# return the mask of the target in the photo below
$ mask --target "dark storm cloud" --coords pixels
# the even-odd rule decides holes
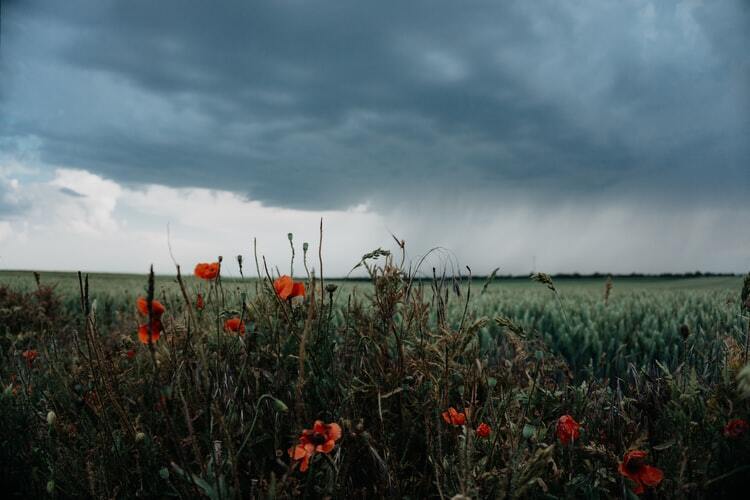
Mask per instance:
[[[315,208],[342,207],[369,199],[380,205],[398,199],[413,189],[472,194],[511,191],[542,196],[610,195],[711,201],[743,198],[750,191],[748,89],[750,85],[750,13],[746,2],[596,2],[568,6],[558,2],[169,2],[16,2],[3,8],[3,25],[0,140],[6,145],[34,138],[42,163],[85,168],[123,182],[228,188],[267,203]]]

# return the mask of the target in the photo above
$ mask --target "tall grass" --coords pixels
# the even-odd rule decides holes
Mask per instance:
[[[262,257],[256,265],[260,279],[170,280],[141,277],[141,293],[91,294],[101,283],[82,275],[76,295],[47,287],[44,278],[25,290],[21,286],[0,288],[1,353],[0,458],[4,490],[20,496],[193,498],[360,497],[612,498],[632,496],[633,485],[617,471],[625,451],[638,448],[649,452],[648,461],[664,471],[664,480],[645,495],[668,497],[703,497],[736,494],[744,485],[750,457],[749,434],[725,435],[725,425],[734,418],[748,419],[750,409],[735,380],[743,366],[748,314],[740,305],[740,289],[687,290],[683,288],[637,291],[615,280],[605,301],[603,281],[583,290],[541,279],[534,287],[503,286],[404,267],[402,256],[379,250],[366,255],[360,263],[369,278],[369,285],[324,281],[312,271],[305,275],[306,295],[285,301],[273,288],[275,273]],[[329,453],[313,453],[307,472],[288,453],[316,420],[340,425],[343,433]],[[141,322],[134,300],[152,295],[166,307],[161,338],[144,346],[135,335]],[[558,417],[568,414],[582,424],[580,439],[563,446],[554,433]],[[465,425],[450,425],[440,415],[451,406],[466,414]],[[244,337],[223,327],[229,317],[246,324]],[[480,422],[491,427],[489,438],[475,434]],[[30,362],[22,352],[38,350],[38,357]],[[204,309],[195,307],[198,293],[206,300]]]

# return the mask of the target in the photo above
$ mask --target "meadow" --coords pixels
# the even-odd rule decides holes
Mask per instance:
[[[283,278],[260,263],[241,273],[237,262],[224,261],[219,267],[184,271],[185,276],[0,272],[0,380],[3,389],[0,413],[0,458],[4,490],[19,497],[166,498],[323,498],[700,498],[741,496],[750,465],[750,368],[746,368],[750,281],[741,277],[554,279],[542,273],[530,278],[472,278],[467,269],[459,276],[403,267],[400,256],[377,250],[362,258],[366,280],[322,280],[307,272]]]

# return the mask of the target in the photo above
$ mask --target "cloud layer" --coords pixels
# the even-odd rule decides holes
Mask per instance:
[[[750,263],[740,249],[749,242],[736,228],[746,225],[750,195],[750,8],[746,2],[612,0],[477,2],[246,2],[150,1],[72,0],[64,2],[3,2],[0,14],[0,229],[5,263],[0,266],[87,268],[139,270],[151,259],[170,265],[164,246],[166,222],[171,222],[176,243],[182,240],[186,260],[247,249],[253,234],[285,251],[287,230],[314,239],[320,215],[327,218],[337,272],[345,272],[356,256],[389,240],[390,230],[409,240],[415,256],[435,245],[447,246],[466,263],[487,271],[500,264],[509,272],[527,272],[533,255],[547,271],[631,271],[744,270]],[[48,266],[33,263],[53,236],[60,249]],[[101,248],[101,262],[80,260],[82,248]]]
[[[82,168],[122,182],[229,189],[270,205],[323,209],[349,207],[367,200],[380,208],[414,191],[449,189],[462,197],[478,192],[523,192],[535,197],[613,196],[711,200],[742,199],[750,188],[749,150],[750,8],[740,0],[704,5],[700,2],[597,1],[563,2],[378,2],[365,5],[336,2],[227,2],[209,9],[204,2],[76,1],[64,2],[15,2],[4,8],[2,108],[0,135],[5,150],[23,151],[23,141],[33,140],[43,164]]]

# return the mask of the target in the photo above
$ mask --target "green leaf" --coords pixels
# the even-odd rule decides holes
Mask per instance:
[[[537,431],[536,427],[529,424],[525,424],[522,431],[522,434],[525,439],[530,439],[535,435]]]

